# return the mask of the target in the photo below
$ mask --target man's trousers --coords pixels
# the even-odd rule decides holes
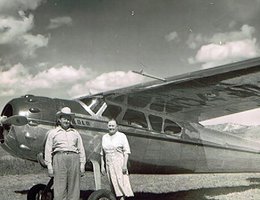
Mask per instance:
[[[80,196],[80,163],[79,154],[74,153],[70,152],[57,152],[53,157],[54,182],[54,200],[79,200]]]

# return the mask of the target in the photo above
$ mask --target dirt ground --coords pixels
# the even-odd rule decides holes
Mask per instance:
[[[186,175],[130,175],[132,186],[136,197],[129,199],[142,200],[162,199],[167,200],[211,200],[256,200],[260,199],[260,173],[247,173],[243,174],[208,174]],[[34,185],[41,183],[46,184],[49,179],[46,174],[39,174],[33,175],[19,175],[0,176],[0,200],[7,200],[12,199],[21,200],[26,200],[28,190]],[[82,178],[81,196],[88,196],[94,189],[93,173],[87,173],[85,177]],[[102,184],[104,188],[108,188],[106,177],[102,177]]]

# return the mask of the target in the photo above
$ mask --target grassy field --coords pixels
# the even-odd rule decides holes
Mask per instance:
[[[130,177],[135,197],[128,199],[141,200],[198,200],[256,200],[260,199],[260,174],[219,174],[185,175],[132,175]],[[11,199],[22,200],[26,200],[28,190],[34,185],[40,183],[46,184],[49,179],[46,173],[42,173],[40,174],[14,175],[2,176],[0,178],[0,199],[7,200]],[[81,197],[89,195],[94,189],[93,174],[89,172],[82,178]],[[102,182],[103,188],[109,188],[106,177],[102,177]]]
[[[128,199],[143,200],[174,200],[239,200],[256,200],[260,199],[260,173],[244,173],[240,174],[201,174],[179,175],[141,175],[131,174],[130,178],[135,197]],[[46,169],[44,169],[37,163],[22,160],[11,156],[4,152],[0,158],[0,200],[7,200],[11,199],[22,200],[27,200],[27,193],[32,186],[40,183],[47,184],[49,180]],[[93,173],[87,171],[86,176],[82,177],[81,196],[88,196],[94,189],[94,184]],[[110,189],[106,177],[102,177],[102,184],[103,188]]]
[[[0,176],[7,175],[18,175],[38,173],[43,173],[44,169],[37,163],[20,159],[12,156],[6,152],[1,148],[0,149]]]

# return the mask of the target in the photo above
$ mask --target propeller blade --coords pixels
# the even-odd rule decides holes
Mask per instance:
[[[1,119],[1,123],[4,124],[8,124],[12,125],[21,126],[26,125],[28,122],[27,118],[25,116],[15,115],[7,118],[2,117],[4,118]]]

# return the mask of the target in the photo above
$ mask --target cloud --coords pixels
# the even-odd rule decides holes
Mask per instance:
[[[43,0],[0,0],[0,11],[1,13],[9,11],[25,10],[23,11],[30,10],[34,10],[40,5]]]
[[[200,43],[208,43],[201,46],[197,52],[195,57],[189,58],[189,63],[203,63],[201,68],[208,68],[228,63],[232,61],[239,61],[239,60],[252,58],[260,55],[260,50],[255,37],[253,37],[255,32],[255,28],[247,25],[243,25],[240,31],[224,33],[218,33],[214,35],[210,38],[204,38],[200,35],[196,36],[198,37],[193,36],[189,38],[189,41],[192,37],[194,44],[189,46],[192,48],[198,47]]]
[[[165,36],[165,39],[169,42],[174,40],[177,41],[179,40],[179,37],[177,32],[173,32],[169,33],[169,34]]]
[[[116,71],[114,72],[104,73],[93,79],[85,82],[85,84],[77,84],[72,87],[69,93],[72,96],[79,96],[86,95],[87,92],[91,93],[95,93],[121,88],[140,83],[143,81],[143,77],[134,73],[130,71],[126,72],[122,71]]]
[[[1,79],[0,80],[0,95],[3,96],[8,96],[13,95],[17,92],[19,93],[20,91],[18,90],[24,91],[24,89],[23,87],[25,79],[29,79],[30,77],[25,67],[21,64],[17,64],[7,71],[1,71],[0,74]]]
[[[19,20],[13,17],[3,17],[5,16],[0,17],[0,36],[1,34],[0,40],[0,44],[5,44],[14,43],[16,39],[18,39],[30,30],[32,29],[33,25],[33,15],[29,15],[28,17],[24,16],[21,12],[20,18],[21,16],[21,20]]]
[[[1,51],[3,52],[2,57],[3,59],[7,59],[13,55],[20,55],[25,58],[27,58],[34,57],[37,49],[42,47],[46,47],[48,43],[49,39],[49,38],[39,34],[38,35],[34,35],[29,32],[33,29],[34,23],[34,18],[32,14],[29,14],[27,18],[27,15],[26,17],[23,11],[19,11],[19,17],[16,18],[12,16],[0,16],[0,45],[5,45],[4,50],[7,46],[8,47],[13,50],[11,51]]]
[[[35,52],[38,48],[45,47],[48,45],[49,38],[44,37],[44,36],[39,34],[37,35],[26,34],[21,38],[23,41],[24,46],[25,44],[25,48],[23,52],[22,53],[24,57],[33,57],[35,56]]]
[[[192,49],[196,49],[197,48],[205,42],[207,42],[207,38],[204,39],[202,35],[201,34],[197,34],[191,33],[189,36],[189,37],[186,43],[187,43],[188,47]]]
[[[0,95],[2,96],[17,95],[21,95],[37,89],[39,92],[43,89],[47,89],[51,92],[57,90],[61,88],[67,88],[68,90],[75,84],[79,84],[80,82],[84,82],[89,79],[92,74],[93,74],[90,69],[86,69],[82,67],[76,68],[69,66],[53,67],[46,70],[41,71],[36,74],[33,74],[28,71],[26,67],[19,63],[15,65],[6,71],[0,71]]]
[[[72,18],[70,17],[65,16],[63,17],[59,17],[51,19],[50,18],[50,23],[47,28],[50,29],[55,29],[62,26],[67,25],[67,26],[72,25]]]
[[[95,78],[95,72],[88,68],[85,68],[81,66],[77,68],[70,66],[65,65],[61,66],[55,66],[45,70],[40,71],[36,74],[33,74],[23,65],[19,63],[9,69],[5,71],[0,71],[0,94],[2,97],[9,96],[20,96],[25,94],[37,92],[37,94],[46,95],[55,94],[57,98],[61,97],[59,91],[65,91],[66,98],[71,97],[83,96],[89,93],[96,93],[109,90],[125,87],[143,82],[143,77],[129,71],[128,72],[120,71],[105,73],[100,75]]]
[[[71,66],[64,66],[60,67],[57,67],[59,68],[54,67],[44,71],[40,72],[36,75],[30,80],[29,80],[27,84],[30,85],[34,85],[34,87],[39,88],[43,87],[44,88],[49,88],[58,87],[61,85],[67,85],[75,83],[81,80],[84,80],[89,77],[88,69],[86,69],[82,67],[80,67],[77,69]]]

